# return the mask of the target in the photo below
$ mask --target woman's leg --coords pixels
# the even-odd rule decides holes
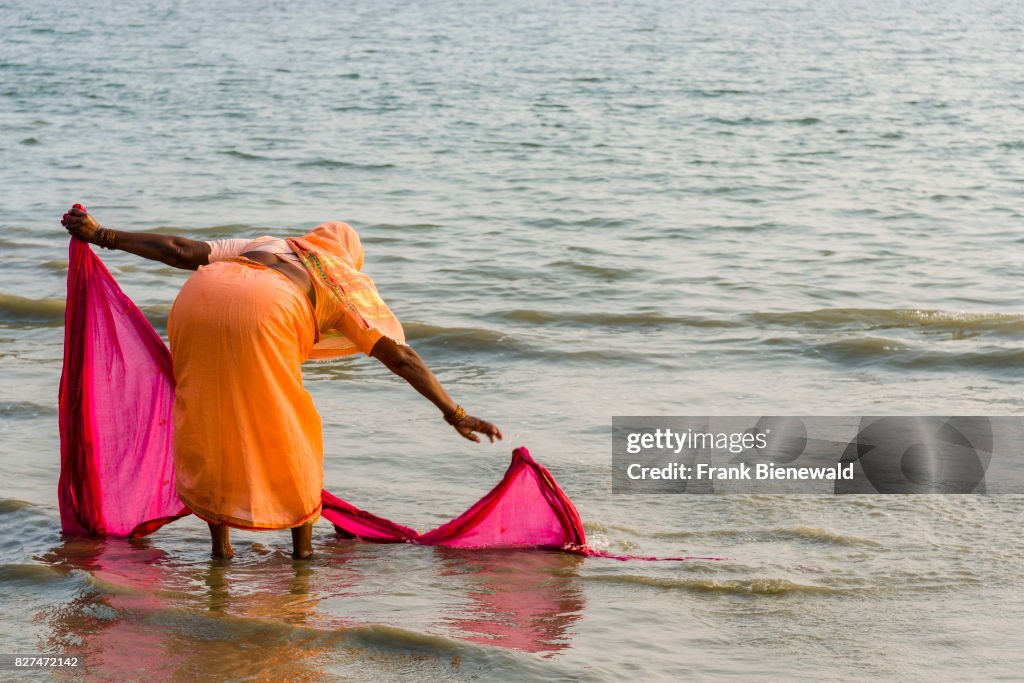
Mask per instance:
[[[233,549],[230,544],[229,537],[229,527],[222,524],[218,524],[208,523],[210,531],[212,544],[212,553],[214,557],[227,559],[233,557]]]
[[[293,557],[296,559],[307,559],[313,554],[312,541],[312,523],[308,523],[291,529],[293,544]]]

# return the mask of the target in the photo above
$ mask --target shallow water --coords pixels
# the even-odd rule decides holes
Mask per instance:
[[[1020,411],[1024,297],[1019,290],[1024,146],[1021,5],[1013,2],[715,3],[400,3],[279,5],[254,15],[248,5],[0,3],[6,29],[0,51],[0,167],[5,284],[0,287],[0,640],[3,652],[82,652],[94,674],[132,679],[555,678],[691,677],[698,680],[1013,679],[1021,669],[1024,567],[1018,497],[612,496],[610,416],[636,414],[1013,414]],[[345,219],[361,230],[370,271],[419,350],[462,404],[501,425],[509,441],[484,448],[457,440],[430,406],[366,359],[308,367],[307,382],[324,416],[327,486],[358,505],[423,530],[457,515],[501,477],[513,445],[526,444],[576,501],[593,545],[618,552],[729,556],[730,563],[637,564],[533,552],[462,552],[341,542],[318,525],[314,562],[292,563],[285,534],[236,534],[237,558],[228,565],[209,561],[203,525],[181,521],[140,542],[64,540],[58,535],[56,390],[61,366],[66,239],[57,219],[76,200],[114,227],[177,232],[197,238],[297,233],[327,219]],[[160,332],[184,273],[120,253],[101,255]]]

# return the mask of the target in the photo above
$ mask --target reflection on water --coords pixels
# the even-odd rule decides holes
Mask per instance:
[[[87,572],[89,583],[68,601],[41,611],[35,618],[49,627],[42,651],[82,654],[89,672],[120,678],[256,677],[261,680],[322,680],[338,657],[363,657],[365,644],[357,635],[382,623],[351,618],[360,600],[383,600],[397,587],[383,565],[374,554],[375,546],[350,541],[331,541],[319,548],[315,562],[294,562],[282,551],[269,551],[256,542],[229,561],[174,555],[156,546],[151,539],[125,540],[68,539],[36,559],[63,573]],[[583,558],[554,552],[393,548],[407,554],[423,551],[418,570],[401,575],[411,590],[443,594],[455,602],[429,604],[431,612],[383,625],[405,629],[422,622],[425,633],[385,629],[376,646],[399,652],[417,650],[429,637],[439,635],[459,641],[553,655],[571,644],[572,625],[582,617],[585,602],[577,573]]]
[[[530,652],[546,652],[550,655],[570,645],[571,625],[582,617],[585,603],[577,572],[583,561],[583,557],[555,552],[537,551],[469,550],[438,547],[437,554],[442,566],[441,575],[457,586],[472,603],[465,608],[444,616],[442,621],[464,632],[461,637],[472,642],[508,647]]]
[[[285,624],[303,625],[317,604],[309,598],[309,580],[313,569],[307,565],[279,562],[260,573],[259,587],[245,586],[239,591],[233,590],[232,567],[224,561],[209,561],[192,566],[177,564],[172,556],[147,541],[76,539],[67,541],[41,558],[59,569],[88,571],[91,585],[67,603],[45,611],[40,616],[52,629],[44,650],[82,653],[89,671],[113,677],[157,676],[179,679],[198,675],[232,677],[260,676],[282,680],[318,680],[322,677],[316,659],[331,650],[332,642],[321,634],[294,634]]]

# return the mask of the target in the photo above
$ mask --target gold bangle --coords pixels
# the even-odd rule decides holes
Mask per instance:
[[[97,244],[102,248],[114,250],[116,243],[116,232],[111,229],[101,227],[98,229],[97,236]]]
[[[445,421],[449,424],[455,426],[467,417],[467,412],[461,405],[457,405],[455,410],[449,413],[444,416]]]

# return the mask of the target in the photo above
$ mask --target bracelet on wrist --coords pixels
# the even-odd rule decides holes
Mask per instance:
[[[461,405],[457,405],[455,409],[449,413],[445,414],[444,418],[447,423],[453,426],[455,426],[467,417],[467,412]]]
[[[101,228],[98,229],[96,236],[96,242],[101,248],[108,249],[114,249],[116,246],[116,231],[106,228]]]

